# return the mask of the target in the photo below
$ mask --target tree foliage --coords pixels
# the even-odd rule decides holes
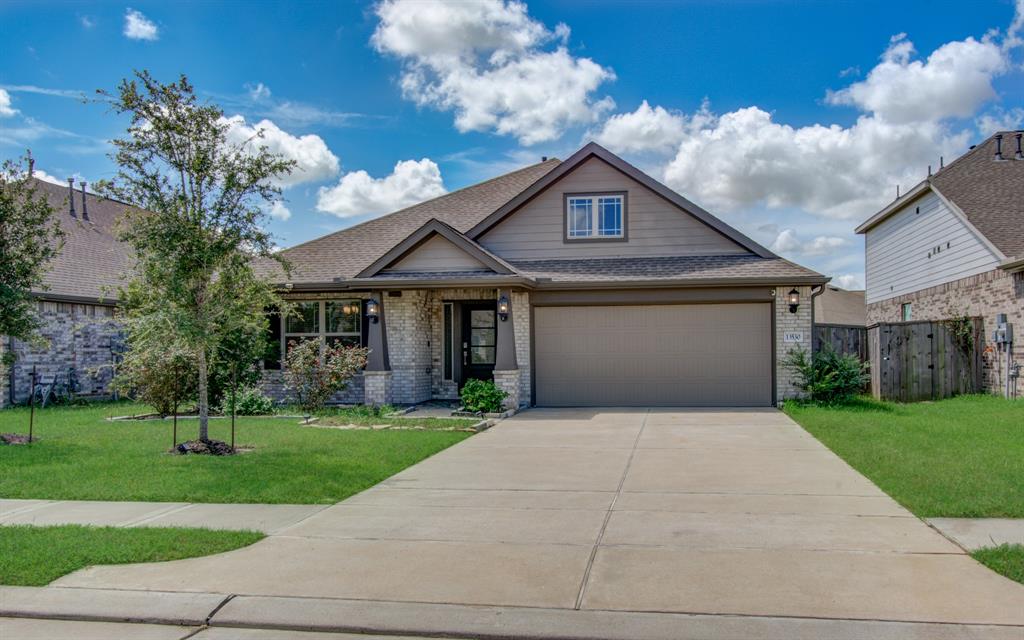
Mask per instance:
[[[115,112],[130,118],[125,136],[111,141],[115,148],[112,158],[120,168],[113,179],[96,184],[101,193],[138,206],[123,219],[119,236],[135,249],[134,288],[126,306],[130,318],[141,319],[148,330],[164,327],[184,352],[195,354],[200,440],[208,439],[209,380],[212,363],[224,354],[221,348],[230,335],[265,333],[264,309],[278,302],[270,284],[253,272],[254,259],[276,259],[270,235],[263,229],[265,206],[281,197],[275,180],[292,170],[295,163],[269,151],[261,142],[262,132],[238,144],[228,140],[229,124],[218,106],[200,101],[186,77],[164,85],[144,70],[121,82],[114,93],[99,91]]]
[[[35,337],[38,324],[32,290],[45,290],[44,278],[49,263],[59,252],[62,245],[63,233],[53,210],[43,194],[38,192],[33,181],[20,162],[6,160],[0,168],[0,334],[26,340]]]
[[[298,405],[308,412],[319,411],[335,393],[344,389],[353,376],[366,366],[368,350],[362,347],[325,346],[317,339],[289,343],[285,361],[284,374],[287,386],[294,395]]]

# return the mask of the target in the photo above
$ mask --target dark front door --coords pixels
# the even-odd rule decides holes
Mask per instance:
[[[463,303],[461,307],[462,313],[462,361],[460,386],[470,379],[492,380],[496,354],[496,302],[488,303]]]

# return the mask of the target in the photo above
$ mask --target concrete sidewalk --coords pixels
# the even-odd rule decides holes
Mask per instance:
[[[330,506],[328,505],[232,504],[141,502],[73,501],[30,500],[0,499],[0,525],[50,525],[73,524],[121,527],[198,527],[216,529],[253,530],[271,534],[298,523]]]
[[[930,518],[926,521],[961,546],[971,551],[987,547],[993,547],[1005,544],[1015,544],[1024,545],[1024,518]]]
[[[242,627],[460,637],[589,638],[1021,638],[1024,634],[1024,587],[984,568],[953,543],[906,511],[781,413],[773,410],[530,410],[407,469],[371,489],[276,532],[257,544],[216,556],[153,564],[93,567],[63,577],[44,590],[0,590],[0,615],[77,618]],[[158,605],[168,613],[154,618]]]

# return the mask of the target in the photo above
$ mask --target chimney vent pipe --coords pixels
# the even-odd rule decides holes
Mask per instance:
[[[34,168],[35,160],[29,154],[28,161],[28,174],[29,178],[34,177]]]
[[[996,150],[994,158],[997,161],[1003,161],[1004,159],[1002,152],[1002,134],[998,134],[995,136],[996,146]]]
[[[82,201],[82,216],[83,220],[89,221],[87,206],[86,181],[82,181],[79,183],[81,187]]]
[[[1022,136],[1024,136],[1024,133],[1019,132],[1015,134],[1016,142],[1016,147],[1015,160],[1024,160],[1024,150],[1022,150]]]
[[[72,177],[67,178],[69,190],[69,212],[72,217],[77,217],[75,209],[74,200],[75,193],[74,190],[74,178]]]

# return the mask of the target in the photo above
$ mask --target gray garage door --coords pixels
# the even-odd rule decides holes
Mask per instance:
[[[535,308],[536,403],[541,406],[767,406],[771,404],[771,305],[766,303],[735,304],[542,307]]]

